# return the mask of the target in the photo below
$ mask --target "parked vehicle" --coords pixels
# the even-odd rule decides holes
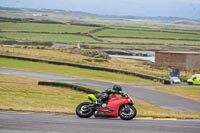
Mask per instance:
[[[177,77],[170,77],[171,84],[180,84],[181,82],[181,80]]]
[[[96,104],[97,100],[97,96],[94,94],[90,94],[86,96],[88,97],[87,98],[92,101],[90,102],[84,102],[79,104],[76,108],[76,114],[81,118],[88,118],[92,116],[93,115],[96,117],[100,116],[107,117],[115,117],[115,118],[119,117],[124,120],[130,120],[134,118],[136,116],[137,112],[136,108],[134,107],[134,103],[130,96],[127,94],[123,94],[123,95],[119,97],[118,95],[114,94],[110,95],[107,102],[102,104],[100,106]]]
[[[196,74],[194,75],[190,78],[187,80],[187,83],[190,85],[195,84],[199,84],[200,86],[200,74]]]

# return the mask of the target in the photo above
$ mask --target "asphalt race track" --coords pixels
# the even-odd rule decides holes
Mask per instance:
[[[132,120],[128,121],[122,120],[118,118],[96,118],[92,117],[86,119],[80,118],[74,115],[58,114],[41,113],[25,112],[15,112],[7,111],[9,112],[0,111],[0,133],[64,133],[123,133],[121,132],[130,133],[200,133],[200,120],[160,120],[144,119],[136,118]],[[139,98],[161,107],[175,111],[192,111],[190,112],[200,111],[200,103],[191,100],[176,96],[147,89],[148,85],[134,85],[122,84],[124,91],[132,96]],[[90,86],[99,87],[103,89],[110,87],[112,87],[113,83],[93,80],[56,75],[41,73],[22,71],[10,69],[6,69],[0,68],[0,74],[10,74],[26,76],[38,78],[46,80],[62,81],[74,83],[80,83],[85,84]]]
[[[57,133],[124,133],[180,133],[199,133],[200,129],[200,120],[153,120],[135,119],[128,121],[123,120],[119,119],[97,118],[86,118],[88,119],[79,118],[74,115],[53,114],[37,113],[32,113],[4,112],[0,112],[0,133]]]
[[[125,84],[121,84],[123,88],[123,92],[127,93],[132,96],[148,102],[155,105],[160,107],[166,109],[174,111],[178,111],[195,112],[199,112],[200,110],[200,102],[198,102],[184,98],[177,96],[161,92],[155,91],[148,89],[147,90],[148,85],[141,85]],[[112,86],[114,83],[100,81],[85,79],[81,78],[77,78],[65,76],[56,75],[41,73],[32,72],[17,70],[0,68],[0,74],[10,74],[26,76],[38,78],[46,80],[50,80],[74,83],[78,83],[85,84],[89,86],[99,87],[100,88],[105,89]]]

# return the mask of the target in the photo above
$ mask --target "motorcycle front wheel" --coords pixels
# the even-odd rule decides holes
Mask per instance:
[[[122,106],[119,110],[119,115],[121,119],[126,120],[130,120],[134,118],[137,114],[137,110],[136,109],[133,105],[126,104]]]
[[[94,109],[90,108],[87,108],[87,105],[92,104],[88,102],[85,102],[80,104],[76,107],[76,112],[77,116],[79,116],[81,118],[87,118],[91,117],[94,113]]]

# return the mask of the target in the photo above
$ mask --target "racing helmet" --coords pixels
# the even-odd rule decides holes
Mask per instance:
[[[115,86],[114,84],[112,89],[119,92],[120,91],[122,91],[122,87],[119,85],[115,84]]]

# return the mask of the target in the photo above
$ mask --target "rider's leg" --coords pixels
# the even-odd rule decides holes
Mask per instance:
[[[99,106],[103,104],[104,101],[105,103],[105,99],[109,98],[108,97],[108,94],[106,93],[102,93],[102,94],[99,98],[98,100],[97,98],[97,105],[99,105]]]

